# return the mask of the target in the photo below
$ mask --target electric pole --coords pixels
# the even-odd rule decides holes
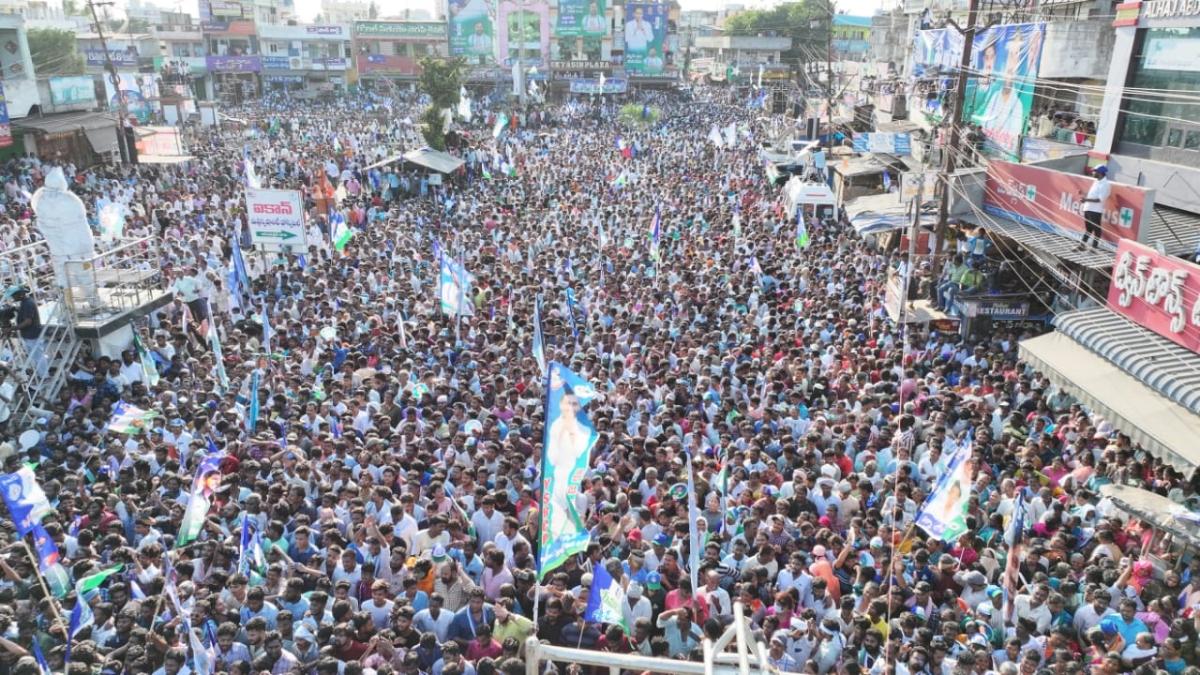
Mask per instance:
[[[94,22],[103,53],[110,80],[118,98],[119,116],[116,126],[118,148],[120,153],[122,162],[129,162],[132,155],[128,146],[128,140],[125,134],[124,126],[128,117],[128,108],[125,96],[120,87],[120,79],[108,49],[102,25],[97,14],[96,5],[106,6],[112,3],[98,3],[93,0],[87,0],[87,4]]]
[[[943,158],[943,169],[941,179],[942,196],[939,205],[937,226],[935,234],[931,274],[933,279],[939,279],[943,261],[942,248],[948,226],[950,193],[952,177],[956,167],[956,154],[959,142],[959,127],[963,113],[968,70],[970,68],[973,44],[976,32],[978,8],[978,0],[969,0],[967,26],[965,30],[960,29],[964,36],[963,50],[957,75],[948,136],[942,148]]]

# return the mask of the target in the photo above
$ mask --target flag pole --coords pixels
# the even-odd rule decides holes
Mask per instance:
[[[50,589],[41,571],[39,562],[32,548],[24,537],[22,537],[22,543],[34,567],[37,579],[49,602],[56,621],[62,621],[63,617],[57,601]],[[82,601],[80,598],[76,601]],[[71,636],[68,635],[68,641]]]
[[[545,501],[546,453],[546,434],[549,428],[548,422],[544,420],[545,429],[543,436],[542,456],[540,462],[538,479],[539,485],[535,491],[537,495],[539,509],[537,540],[538,544],[538,554],[534,560],[535,568],[533,615],[532,619],[536,630],[538,622],[538,610],[540,602],[541,565],[542,545],[542,532],[547,514]],[[548,412],[551,390],[551,374],[553,370],[553,363],[548,363],[545,376],[544,409]]]

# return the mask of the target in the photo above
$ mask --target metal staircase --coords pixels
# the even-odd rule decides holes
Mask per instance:
[[[44,241],[0,253],[0,291],[13,285],[24,285],[39,308],[43,330],[40,341],[30,350],[14,329],[4,330],[0,339],[0,424],[6,424],[10,432],[47,413],[61,393],[81,352],[89,348],[88,340],[99,340],[128,326],[130,322],[169,302],[172,293],[163,289],[158,238],[149,237],[116,241],[90,258],[68,261],[61,277],[56,277],[49,250]]]

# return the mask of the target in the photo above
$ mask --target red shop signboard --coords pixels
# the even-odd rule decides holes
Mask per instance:
[[[1200,266],[1170,256],[1162,255],[1150,247],[1124,238],[1119,243],[1106,305],[1113,311],[1194,352],[1200,353]]]

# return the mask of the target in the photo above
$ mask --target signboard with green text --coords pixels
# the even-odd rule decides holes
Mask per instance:
[[[431,40],[444,40],[447,35],[447,24],[443,22],[410,22],[388,21],[361,21],[355,23],[355,33],[358,38],[405,38]]]

